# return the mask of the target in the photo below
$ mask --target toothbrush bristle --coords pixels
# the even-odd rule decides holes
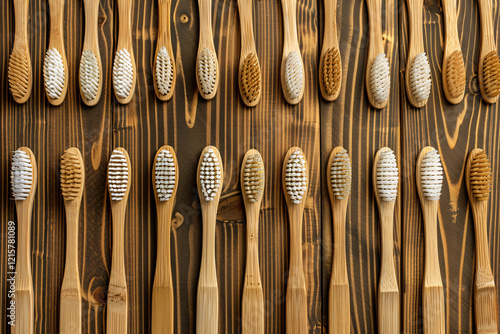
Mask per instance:
[[[131,90],[133,85],[134,70],[131,56],[127,49],[121,49],[116,52],[114,61],[113,66],[113,84],[116,95],[121,98],[125,99],[131,94]]]
[[[108,184],[110,196],[112,201],[118,201],[123,199],[127,191],[129,179],[129,170],[127,161],[124,153],[119,150],[113,150],[112,154],[111,154],[108,166]]]
[[[240,76],[242,92],[249,103],[252,104],[257,100],[260,95],[261,87],[261,75],[259,62],[256,53],[249,53],[243,62],[241,71]]]
[[[168,150],[165,149],[158,153],[157,158],[155,164],[155,184],[157,195],[160,201],[168,201],[171,197],[173,193],[175,187],[176,181],[176,168],[173,154]]]
[[[254,203],[258,201],[262,198],[264,187],[264,166],[262,158],[260,154],[256,153],[247,157],[246,163],[245,163],[243,175],[244,181],[244,194],[248,197],[249,202]]]
[[[300,204],[306,194],[308,177],[305,157],[301,151],[297,151],[291,154],[286,164],[285,175],[286,190],[293,204]]]
[[[492,51],[485,56],[483,63],[483,83],[486,95],[490,98],[493,98],[500,95],[500,62],[499,57],[496,51]]]
[[[460,97],[463,93],[465,87],[466,77],[465,67],[463,57],[461,50],[457,50],[452,53],[448,59],[447,67],[446,71],[448,92],[452,98],[456,98]]]
[[[212,148],[210,148],[204,153],[200,168],[200,173],[199,177],[202,191],[205,201],[209,202],[213,202],[221,185],[221,170],[219,166],[219,161],[217,156]]]
[[[12,158],[11,177],[11,184],[12,194],[15,200],[26,200],[30,193],[32,187],[33,179],[33,167],[30,158],[28,154],[22,150],[17,150],[13,152]]]
[[[198,79],[202,93],[208,95],[212,94],[216,88],[217,76],[217,59],[215,51],[204,47],[201,51],[198,56],[197,69]]]
[[[30,76],[30,66],[27,54],[25,52],[21,52],[13,50],[10,56],[8,70],[8,78],[10,90],[15,99],[21,99],[25,97],[28,92]]]
[[[158,92],[162,95],[168,95],[172,87],[173,79],[173,63],[166,48],[167,47],[162,46],[159,50],[156,58],[155,73],[155,77],[157,85]]]
[[[443,170],[439,152],[436,150],[426,153],[422,159],[421,164],[420,178],[423,194],[427,200],[432,201],[438,201],[440,198],[442,188],[443,178]]]
[[[388,100],[391,81],[390,80],[390,69],[389,60],[383,52],[377,56],[372,63],[370,71],[370,83],[371,91],[373,98],[376,103],[382,103]]]
[[[90,101],[96,99],[98,92],[100,80],[100,77],[98,61],[94,53],[90,50],[83,50],[80,63],[80,86],[83,94],[86,99]]]
[[[289,53],[286,59],[285,68],[285,76],[286,90],[292,99],[297,99],[300,95],[303,89],[304,83],[304,77],[303,70],[302,59],[299,53],[295,51]]]
[[[428,99],[431,91],[431,71],[429,63],[428,58],[425,52],[422,52],[415,57],[411,66],[410,75],[410,83],[413,95],[416,101],[419,102]]]
[[[398,168],[395,156],[393,150],[389,150],[381,153],[377,165],[377,183],[377,188],[379,196],[382,201],[395,201],[397,196],[398,188]]]
[[[476,200],[487,200],[491,191],[493,178],[492,177],[491,166],[488,157],[484,151],[482,151],[473,158],[471,165],[470,172],[470,181],[472,192]]]
[[[340,87],[341,73],[341,62],[339,50],[336,48],[329,48],[324,57],[323,69],[322,73],[323,83],[325,90],[328,95],[334,95]]]
[[[78,155],[68,150],[67,149],[61,158],[60,177],[61,184],[62,194],[65,200],[72,200],[77,198],[82,186],[82,167]]]
[[[54,48],[51,48],[47,50],[44,62],[43,69],[44,83],[46,92],[49,97],[53,99],[59,99],[63,93],[65,81],[65,71],[63,59],[61,55],[58,50]]]
[[[348,198],[350,194],[351,188],[351,182],[352,174],[350,161],[349,156],[345,149],[336,154],[332,161],[330,170],[331,184],[333,193],[338,200],[343,200]]]

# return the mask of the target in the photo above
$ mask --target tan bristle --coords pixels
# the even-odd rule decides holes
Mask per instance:
[[[349,197],[351,189],[351,182],[352,174],[350,161],[349,156],[345,149],[336,154],[332,161],[330,172],[332,190],[335,197],[339,200],[347,199]]]
[[[457,50],[452,53],[448,59],[446,74],[447,78],[447,86],[449,94],[453,98],[457,98],[461,96],[464,90],[466,78],[465,67],[463,57],[461,50]]]
[[[78,155],[72,152],[67,150],[61,157],[61,165],[60,170],[61,174],[60,178],[61,184],[62,194],[65,200],[74,200],[78,195],[82,186],[82,167]]]
[[[211,50],[205,47],[201,51],[198,56],[197,73],[200,86],[201,89],[204,94],[208,95],[212,94],[216,87],[215,87],[217,79],[217,60],[216,55],[214,50]]]
[[[261,74],[259,62],[256,53],[250,53],[244,60],[242,65],[240,77],[241,83],[242,91],[246,98],[250,103],[256,100],[259,96],[261,88]]]
[[[494,51],[492,51],[485,56],[483,63],[483,83],[486,95],[490,98],[493,98],[500,95],[500,62],[498,54]]]
[[[264,187],[264,167],[262,158],[260,154],[258,153],[248,156],[246,161],[243,175],[244,181],[244,193],[247,197],[250,202],[254,203],[258,201],[262,198]]]
[[[24,53],[13,50],[10,57],[9,61],[8,74],[8,78],[10,90],[12,94],[16,99],[20,99],[24,97],[28,93],[29,81],[30,77],[29,68],[29,63],[27,55]]]
[[[471,164],[470,175],[470,182],[472,191],[476,200],[487,200],[492,187],[492,177],[491,166],[488,158],[485,152],[483,151],[476,155],[473,159]]]
[[[341,83],[340,80],[341,76],[340,55],[338,48],[329,48],[324,57],[322,73],[323,82],[325,90],[328,95],[333,95],[338,89]]]
[[[290,52],[286,59],[285,66],[285,76],[286,90],[291,98],[295,99],[299,97],[302,91],[304,84],[304,78],[302,61],[301,57],[299,53],[295,51]]]

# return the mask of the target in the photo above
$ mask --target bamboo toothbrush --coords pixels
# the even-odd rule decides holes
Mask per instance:
[[[49,0],[50,18],[50,31],[49,46],[46,52],[43,68],[44,83],[46,95],[48,100],[52,105],[57,106],[61,104],[64,100],[67,92],[68,84],[68,67],[64,44],[63,32],[64,10],[65,0]]]
[[[495,39],[492,15],[493,10],[491,0],[478,0],[479,6],[481,25],[481,43],[479,57],[478,75],[481,94],[484,100],[489,103],[496,103],[500,94],[500,62],[497,50]]]
[[[247,248],[246,271],[243,290],[242,305],[242,334],[264,334],[264,311],[263,292],[259,266],[258,247],[258,230],[259,216],[265,181],[265,172],[262,157],[257,150],[251,149],[244,156],[241,169],[241,186],[246,213],[247,233]]]
[[[116,98],[119,103],[124,104],[128,104],[132,99],[135,91],[136,81],[136,67],[132,44],[131,17],[132,0],[117,0],[118,8],[118,20],[119,24],[118,29],[118,41],[113,66],[113,85]]]
[[[439,262],[439,257],[437,237],[437,217],[439,200],[441,193],[443,178],[443,169],[438,151],[431,147],[425,147],[418,157],[416,167],[416,183],[423,213],[425,238],[425,264],[423,285],[422,289],[423,309],[423,321],[424,333],[433,334],[445,334],[445,314],[443,286]]]
[[[171,41],[170,19],[171,5],[171,0],[159,0],[158,3],[159,10],[158,19],[158,37],[155,56],[154,70],[155,82],[155,91],[158,98],[163,101],[167,101],[172,97],[175,87],[176,70]]]
[[[122,334],[127,333],[128,319],[128,299],[125,269],[125,262],[124,257],[125,253],[124,244],[125,216],[128,198],[131,185],[131,163],[127,151],[122,148],[115,148],[112,153],[108,165],[107,176],[107,180],[111,204],[113,241],[112,239],[112,258],[111,269],[107,300],[106,331],[109,334]]]
[[[240,19],[241,41],[241,51],[239,67],[239,84],[240,94],[243,101],[248,107],[254,107],[259,103],[261,95],[261,89],[262,85],[261,80],[261,71],[254,40],[252,17],[252,0],[238,0],[239,15]]]
[[[490,162],[485,152],[481,149],[475,149],[470,152],[467,162],[466,173],[466,184],[471,208],[473,213],[476,245],[475,254],[475,285],[474,289],[475,317],[477,333],[483,334],[490,333],[498,333],[497,305],[495,281],[491,268],[487,230],[488,206],[488,201],[492,186],[492,175]]]
[[[283,93],[286,100],[289,104],[294,105],[299,103],[303,97],[305,85],[304,68],[298,41],[296,15],[297,0],[281,0],[283,13],[284,39],[283,52],[281,66],[281,81]]]
[[[27,30],[28,22],[28,14],[29,0],[14,0],[15,26],[14,45],[10,56],[8,70],[8,78],[10,90],[14,100],[18,103],[25,103],[30,97],[32,89],[32,70],[30,54],[28,44],[28,34]]]
[[[381,263],[379,284],[378,291],[378,329],[379,333],[399,333],[400,327],[400,316],[399,293],[394,261],[393,246],[394,242],[393,237],[393,222],[395,203],[398,190],[398,168],[394,153],[391,149],[384,147],[377,152],[374,159],[373,168],[373,178],[374,194],[379,208],[381,243]]]
[[[465,66],[458,34],[457,23],[456,0],[442,0],[445,25],[445,43],[443,55],[442,80],[444,93],[448,101],[453,104],[457,104],[461,102],[464,96],[466,77]]]
[[[198,0],[200,23],[200,29],[199,44],[196,65],[197,69],[197,73],[196,77],[198,89],[202,97],[207,100],[212,100],[215,96],[218,88],[219,80],[219,67],[214,45],[212,31],[212,0]]]
[[[346,334],[350,333],[350,308],[349,283],[347,271],[345,239],[346,217],[347,207],[351,189],[351,177],[352,177],[350,160],[347,151],[341,147],[336,147],[331,153],[327,167],[327,179],[331,205],[333,221],[333,240],[334,249],[333,253],[332,270],[329,293],[329,333],[341,333]]]
[[[215,239],[217,210],[222,188],[223,172],[222,160],[219,151],[214,146],[207,146],[201,154],[198,166],[197,175],[198,175],[197,186],[200,200],[203,222],[202,247],[202,254],[197,296],[197,307],[196,334],[214,334],[218,333],[218,320],[219,312],[218,308],[219,302],[215,253]]]
[[[328,101],[333,101],[337,99],[339,95],[342,81],[342,66],[337,37],[336,15],[337,5],[337,0],[324,0],[325,18],[325,26],[322,49],[320,59],[320,69],[319,78],[320,88],[323,98]]]
[[[423,0],[406,0],[408,9],[409,31],[409,43],[405,77],[406,85],[406,91],[410,104],[416,108],[420,108],[426,105],[429,96],[431,91],[431,71],[427,55],[424,50],[423,33],[423,22],[422,18],[423,6]]]
[[[15,201],[18,222],[17,225],[17,254],[15,280],[16,326],[11,327],[11,334],[30,334],[34,333],[34,300],[31,267],[31,222],[33,205],[37,184],[37,166],[35,158],[31,150],[25,147],[22,147],[13,152],[12,158],[11,177],[11,184],[13,197]]]
[[[81,293],[78,262],[78,243],[79,221],[80,208],[85,182],[85,173],[83,160],[80,151],[73,147],[66,150],[61,159],[61,186],[66,214],[67,229],[66,248],[66,258],[64,274],[61,290],[60,329],[60,333],[73,334],[80,334],[82,331],[82,316]]]
[[[306,159],[301,149],[296,147],[289,149],[285,157],[282,172],[282,180],[285,197],[288,210],[290,233],[290,259],[288,280],[286,298],[286,334],[303,333],[307,333],[308,328],[307,317],[307,295],[305,277],[302,256],[302,236],[304,205],[304,200],[307,195],[308,187],[308,172]]]
[[[83,49],[80,62],[79,78],[80,90],[80,94],[83,101],[87,106],[94,106],[99,102],[101,95],[103,86],[101,77],[102,71],[102,65],[99,47],[98,34],[98,22],[99,0],[84,0],[85,12],[85,33]]]
[[[152,300],[152,321],[151,328],[153,334],[167,333],[174,334],[174,296],[172,278],[170,252],[170,240],[171,218],[176,196],[178,181],[178,171],[177,160],[174,149],[167,145],[160,147],[155,156],[152,174],[153,176],[152,180],[157,210],[157,255],[155,276],[153,285]]]
[[[367,0],[367,5],[369,17],[369,23],[370,31],[366,63],[365,77],[366,89],[369,101],[373,108],[380,109],[385,108],[388,101],[391,83],[391,77],[389,60],[384,51],[382,36],[382,0]]]

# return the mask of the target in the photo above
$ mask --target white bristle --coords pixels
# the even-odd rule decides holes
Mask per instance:
[[[160,201],[167,201],[171,198],[176,182],[176,169],[175,165],[174,158],[171,152],[167,150],[163,150],[157,155],[157,159],[155,163],[155,185],[157,194]]]
[[[29,195],[31,190],[33,179],[33,167],[29,155],[25,152],[21,150],[17,150],[13,152],[12,158],[11,177],[11,187],[13,196],[15,200],[25,200]]]
[[[263,161],[261,155],[259,153],[248,156],[245,164],[243,176],[244,180],[244,194],[248,197],[249,202],[254,203],[261,199],[263,193],[264,187],[264,168]]]
[[[209,49],[204,47],[198,56],[198,62],[197,66],[198,78],[201,88],[202,92],[207,95],[212,94],[215,88],[216,81],[217,75],[217,61],[215,51]]]
[[[83,50],[80,63],[80,84],[81,90],[84,96],[88,100],[92,100],[96,99],[99,87],[100,77],[98,61],[94,53],[90,50]]]
[[[302,62],[301,56],[298,52],[294,51],[290,52],[286,59],[285,66],[285,77],[286,89],[291,98],[295,99],[299,97],[304,85],[304,78]]]
[[[116,52],[113,67],[113,84],[116,95],[121,98],[126,98],[130,95],[133,83],[134,70],[130,54],[127,49],[121,49]]]
[[[118,150],[113,150],[109,161],[108,168],[108,183],[109,191],[111,196],[111,200],[118,201],[123,199],[127,190],[129,177],[128,164],[124,153]]]
[[[285,175],[286,190],[293,204],[300,204],[304,198],[307,188],[307,174],[306,161],[301,151],[297,151],[290,155],[289,159],[286,164]]]
[[[373,98],[376,103],[382,103],[388,99],[391,81],[390,78],[390,67],[389,60],[383,52],[377,56],[372,63],[370,71],[370,83],[371,91]]]
[[[398,168],[395,155],[393,151],[389,150],[381,153],[378,161],[377,168],[377,186],[379,197],[384,201],[395,201],[397,196],[398,188]]]
[[[427,152],[422,159],[421,166],[421,170],[420,174],[423,193],[427,200],[436,201],[440,198],[443,180],[443,170],[441,162],[440,156],[437,150]]]
[[[431,90],[431,71],[427,56],[425,52],[419,54],[415,57],[411,66],[410,75],[410,83],[413,95],[416,101],[419,102],[425,100],[429,97]]]
[[[52,48],[47,50],[44,62],[43,69],[44,83],[46,92],[49,97],[53,99],[57,99],[61,97],[64,88],[65,78],[65,71],[63,58],[56,48]]]
[[[336,154],[332,161],[331,170],[330,169],[331,177],[331,184],[333,193],[338,200],[348,199],[351,189],[351,180],[352,174],[350,160],[346,150],[342,150]]]
[[[214,201],[214,199],[220,187],[221,181],[221,170],[219,166],[218,158],[214,151],[210,148],[204,154],[202,162],[200,168],[200,175],[199,175],[201,187],[204,199],[208,202]]]
[[[168,95],[171,89],[173,80],[173,66],[172,61],[167,51],[166,47],[162,46],[157,54],[156,60],[155,71],[155,77],[156,79],[158,92],[162,95]]]

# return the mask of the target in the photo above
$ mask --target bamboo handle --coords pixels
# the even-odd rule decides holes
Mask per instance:
[[[212,286],[204,285],[200,283],[198,286],[197,301],[197,309],[196,332],[198,334],[218,334],[218,286]]]
[[[124,48],[128,49],[128,52],[132,53],[131,16],[131,12],[132,2],[127,0],[117,0],[118,10],[118,37],[117,50]]]
[[[292,203],[289,207],[290,233],[290,264],[286,298],[286,334],[299,334],[307,333],[308,328],[307,319],[307,297],[305,279],[302,257],[302,226],[303,206],[301,210],[295,210],[298,206]]]
[[[200,51],[204,47],[208,47],[209,49],[213,49],[212,21],[212,0],[198,0],[199,9],[200,29],[200,41],[199,39]]]
[[[285,53],[284,57],[285,59],[289,52],[294,51],[299,52],[296,16],[296,0],[282,0],[283,21],[284,29],[284,42],[283,49]]]
[[[256,53],[253,30],[252,13],[252,0],[238,0],[239,13],[241,34],[241,53],[242,57],[249,53]]]
[[[29,0],[14,0],[13,3],[14,7],[15,19],[15,31],[14,44],[27,45],[27,25],[29,5]]]
[[[460,49],[460,43],[458,37],[457,16],[456,9],[455,0],[442,0],[443,9],[445,21],[445,42],[446,40],[445,48],[448,47],[450,48],[450,53],[457,49]]]
[[[444,301],[443,286],[436,286],[424,285],[422,293],[423,305],[423,315],[424,333],[433,334],[445,334],[445,322]]]
[[[98,42],[98,18],[99,2],[95,0],[84,0],[85,12],[85,26],[84,45],[83,49],[89,49],[96,53],[99,51]]]
[[[165,47],[170,44],[171,31],[170,28],[170,14],[171,0],[159,0],[158,26],[158,43]]]
[[[488,53],[491,49],[496,51],[496,44],[494,36],[493,22],[492,17],[492,7],[491,0],[478,0],[479,6],[480,18],[481,30],[480,28],[482,46]]]
[[[329,46],[333,45],[337,47],[338,44],[337,39],[337,26],[336,22],[337,12],[337,0],[325,0],[324,3],[325,14],[324,31],[324,37],[323,44]]]

